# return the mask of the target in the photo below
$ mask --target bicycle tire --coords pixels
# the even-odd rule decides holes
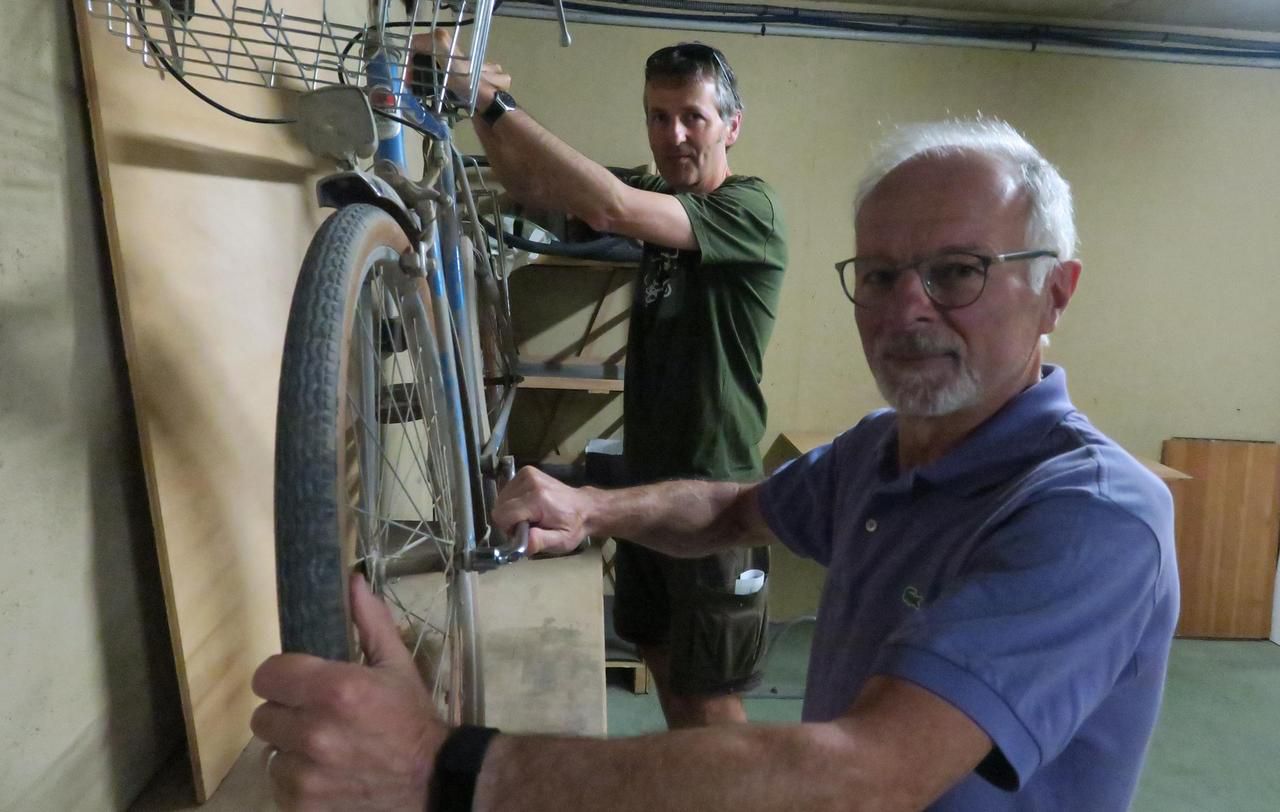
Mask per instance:
[[[348,576],[358,566],[392,608],[445,720],[478,722],[482,692],[478,680],[473,574],[461,571],[461,515],[471,509],[457,483],[458,455],[466,450],[449,417],[438,344],[432,331],[430,296],[424,281],[401,270],[400,257],[413,249],[408,237],[389,215],[374,206],[359,204],[337,210],[318,230],[304,260],[291,307],[282,362],[276,446],[276,554],[282,648],[337,660],[359,661],[360,654],[348,607]],[[397,575],[394,568],[415,557],[427,574]]]

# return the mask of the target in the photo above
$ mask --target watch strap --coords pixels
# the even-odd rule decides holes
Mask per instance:
[[[428,798],[428,812],[471,812],[477,779],[487,750],[491,741],[499,732],[497,728],[469,725],[461,725],[451,731],[437,753]]]

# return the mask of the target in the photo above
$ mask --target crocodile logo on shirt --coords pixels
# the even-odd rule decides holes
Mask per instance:
[[[907,586],[903,592],[902,597],[903,603],[914,609],[918,609],[922,606],[924,597],[920,591],[914,586]]]

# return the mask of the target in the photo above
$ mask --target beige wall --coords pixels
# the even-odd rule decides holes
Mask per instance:
[[[851,195],[872,144],[885,125],[980,112],[1009,119],[1058,164],[1075,189],[1085,271],[1077,296],[1056,333],[1047,359],[1067,367],[1074,400],[1100,427],[1136,454],[1158,458],[1162,439],[1178,435],[1280,440],[1280,366],[1268,358],[1280,344],[1280,321],[1273,312],[1280,299],[1280,254],[1272,237],[1280,217],[1280,73],[1273,71],[951,47],[670,32],[577,24],[573,47],[561,50],[552,24],[499,18],[489,54],[515,75],[514,95],[542,122],[596,159],[630,166],[648,158],[639,102],[643,59],[654,47],[695,36],[722,46],[740,76],[747,107],[743,136],[730,155],[734,171],[763,176],[777,188],[790,224],[791,264],[764,378],[771,415],[766,445],[777,431],[838,429],[880,403],[864,364],[849,305],[841,293],[830,263],[852,254]]]
[[[104,810],[125,808],[165,756],[181,743],[181,721],[152,535],[101,224],[69,4],[44,0],[0,0],[0,249],[0,550],[0,658],[4,671],[0,693],[0,810]]]

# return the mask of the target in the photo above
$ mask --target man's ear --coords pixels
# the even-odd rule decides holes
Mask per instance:
[[[727,125],[728,129],[725,139],[725,144],[727,148],[733,145],[739,137],[743,112],[739,110],[734,113]]]
[[[1065,310],[1076,290],[1083,267],[1081,261],[1073,259],[1060,262],[1051,270],[1045,280],[1044,290],[1046,295],[1045,307],[1039,333],[1046,335],[1053,332],[1061,315]]]

